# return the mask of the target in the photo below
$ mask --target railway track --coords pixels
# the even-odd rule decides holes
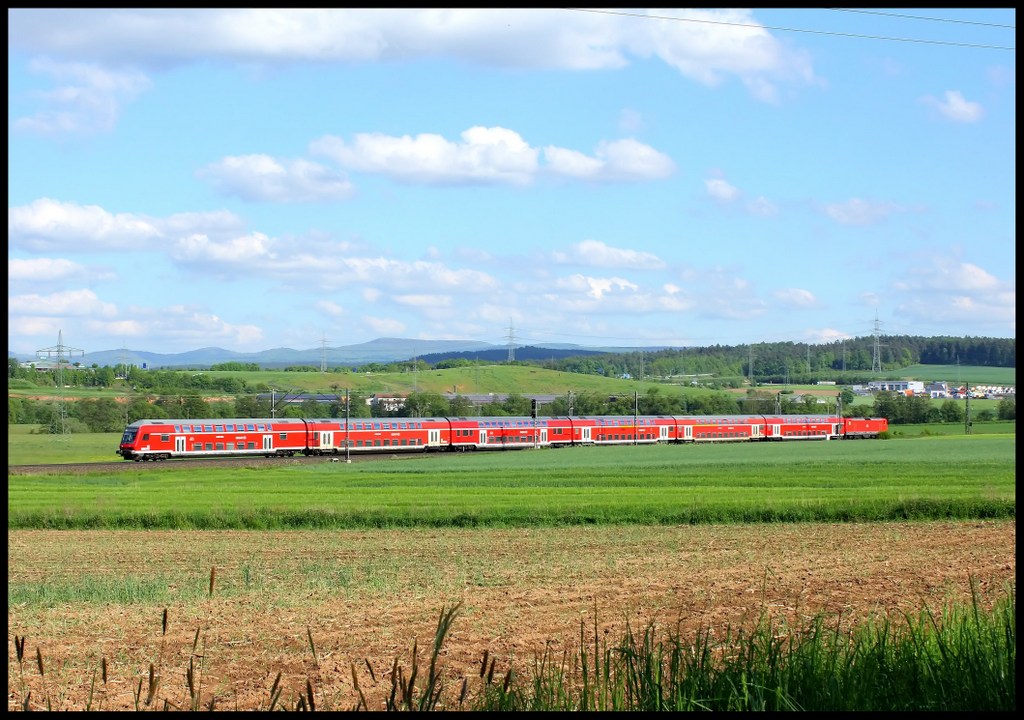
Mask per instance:
[[[65,463],[26,465],[8,465],[8,475],[81,474],[103,472],[114,472],[144,469],[148,472],[152,470],[215,467],[249,467],[282,466],[333,463],[345,463],[345,456],[298,456],[285,458],[252,458],[174,459],[156,462],[135,462],[122,460],[109,462]],[[383,461],[414,457],[424,457],[426,453],[396,453],[392,454],[353,454],[349,457],[352,463],[372,461]]]

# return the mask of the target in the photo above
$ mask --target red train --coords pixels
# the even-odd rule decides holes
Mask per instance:
[[[872,438],[887,430],[886,418],[843,418],[833,415],[625,416],[541,417],[365,418],[345,420],[280,418],[246,419],[169,419],[136,421],[126,428],[117,451],[124,459],[138,461],[196,457],[327,455],[454,450],[497,450],[584,445],[629,445],[636,444],[814,440]]]

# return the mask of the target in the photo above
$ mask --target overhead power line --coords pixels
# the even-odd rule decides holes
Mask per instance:
[[[712,20],[666,16],[614,10],[578,8],[564,8],[573,11],[615,15],[651,19],[742,27],[789,32],[800,32],[804,33],[899,42],[942,45],[980,49],[990,49],[1015,51],[1015,47],[936,40],[867,35],[861,34],[786,27]]]
[[[876,11],[871,10],[847,8],[828,8],[834,11],[877,15],[887,17],[950,23],[976,25],[981,26],[1011,29],[1015,29],[1015,25],[1011,25],[954,19],[948,18],[937,18]]]

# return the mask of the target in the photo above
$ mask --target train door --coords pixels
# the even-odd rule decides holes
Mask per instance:
[[[692,440],[693,438],[692,429],[692,425],[683,425],[683,440]]]
[[[761,432],[762,426],[758,424],[753,424],[749,427],[751,427],[751,432],[750,434],[751,438],[757,439],[762,437]]]
[[[333,432],[326,431],[320,433],[320,449],[328,449],[332,448],[333,436]]]
[[[661,425],[660,428],[660,441],[664,441],[668,440],[669,434],[669,427],[666,425]]]
[[[591,427],[581,427],[581,440],[584,442],[591,442]]]
[[[841,423],[837,423],[833,425],[833,433],[834,437],[840,437],[841,435]]]
[[[440,429],[428,429],[428,446],[435,447],[433,446],[438,446],[441,444],[440,435]]]
[[[487,431],[480,428],[479,433],[479,446],[486,446],[487,440]]]
[[[771,425],[773,438],[781,438],[781,425]]]
[[[186,452],[186,448],[187,438],[184,436],[176,436],[175,441],[175,453],[182,453]]]
[[[548,432],[547,428],[540,429],[540,444],[548,444]]]
[[[273,435],[267,434],[269,435],[263,435],[263,450],[273,450]]]

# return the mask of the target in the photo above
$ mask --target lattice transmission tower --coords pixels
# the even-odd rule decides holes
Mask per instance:
[[[877,310],[876,310],[873,328],[873,348],[872,369],[872,373],[881,373],[880,348],[884,346],[880,342],[880,328],[881,324],[879,320]]]
[[[67,409],[63,391],[64,387],[63,371],[65,365],[72,356],[77,353],[84,357],[84,350],[65,345],[62,338],[62,330],[58,331],[58,345],[41,349],[36,351],[37,358],[56,362],[57,410],[61,436],[67,436]]]
[[[510,320],[508,339],[508,354],[507,359],[509,363],[514,362],[515,337],[514,330],[511,319]]]

